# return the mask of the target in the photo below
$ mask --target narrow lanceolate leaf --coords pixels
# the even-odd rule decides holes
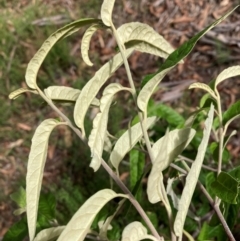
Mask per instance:
[[[81,92],[80,90],[69,87],[61,86],[51,86],[44,90],[45,95],[49,98],[53,100],[65,101],[69,101],[76,102]],[[100,105],[100,101],[96,98],[95,97],[91,103],[91,105],[98,106]]]
[[[107,131],[108,116],[109,110],[110,107],[115,94],[120,91],[123,90],[127,90],[131,91],[130,89],[122,87],[122,85],[115,83],[108,85],[105,89],[103,93],[103,95],[100,101],[100,111],[96,116],[93,122],[93,128],[89,137],[89,139],[88,144],[91,150],[92,159],[91,162],[90,167],[91,167],[96,171],[98,170],[101,164],[102,153],[103,151],[105,139],[106,139]]]
[[[148,102],[153,92],[156,88],[157,86],[166,74],[184,58],[190,53],[195,45],[199,39],[214,27],[221,22],[233,12],[238,6],[220,18],[203,30],[186,42],[177,49],[172,53],[171,53],[154,76],[149,79],[149,77],[148,77],[142,82],[147,82],[143,87],[138,96],[138,98],[137,102],[139,107],[141,111],[146,112]],[[160,75],[157,78],[156,75]]]
[[[223,117],[223,125],[228,125],[234,120],[239,117],[240,117],[240,100],[238,101],[229,107],[227,111],[224,112]]]
[[[121,194],[117,194],[113,191],[109,189],[105,189],[96,193],[87,200],[74,215],[67,225],[66,227],[60,236],[57,240],[58,241],[82,241],[88,233],[92,223],[93,222],[95,217],[105,204],[115,197],[128,197],[125,195]]]
[[[48,144],[48,140],[53,128],[61,124],[65,124],[52,119],[47,119],[41,123],[36,130],[32,139],[32,143],[28,161],[27,171],[26,184],[26,193],[27,211],[28,227],[29,231],[30,241],[32,241],[35,235],[36,224],[37,218],[38,206],[40,191],[42,182],[43,172],[46,160]]]
[[[186,147],[190,142],[194,136],[196,132],[194,129],[188,128],[184,128],[186,129],[175,130],[168,133],[154,144],[152,150],[154,158],[153,162],[153,166],[150,174],[148,178],[147,188],[147,192],[148,198],[151,203],[156,203],[162,200],[161,189],[162,173],[171,163]]]
[[[142,124],[138,123],[137,124],[133,126],[120,137],[116,143],[112,152],[110,156],[110,160],[113,166],[118,170],[118,167],[121,161],[124,157],[136,144],[142,137],[143,135],[141,125]],[[147,129],[155,122],[156,118],[157,117],[151,117],[147,119]]]
[[[169,67],[171,68],[168,68],[155,75],[149,82],[147,82],[141,90],[138,96],[137,100],[137,104],[140,110],[145,113],[146,116],[147,112],[147,108],[148,102],[150,98],[150,97],[154,91],[157,87],[158,85],[165,76],[173,67]]]
[[[36,80],[37,74],[39,69],[41,65],[48,53],[54,45],[54,44],[67,35],[67,37],[71,33],[75,32],[83,26],[89,25],[90,24],[99,23],[102,21],[98,19],[80,19],[65,26],[61,28],[55,32],[45,41],[41,47],[30,61],[27,67],[25,78],[26,78],[26,82],[29,87],[35,90],[37,85]]]
[[[154,236],[150,235],[147,234],[147,230],[140,222],[136,221],[127,225],[124,229],[122,235],[122,241],[137,241],[145,239],[150,239],[155,241],[157,240]]]
[[[194,83],[190,85],[189,88],[190,89],[197,88],[202,89],[206,91],[215,99],[217,99],[217,97],[213,90],[207,85],[203,83]]]
[[[25,88],[22,88],[18,89],[14,91],[9,94],[9,99],[14,99],[18,98],[21,94],[28,92],[35,93],[33,94],[38,94],[38,92],[34,90],[32,90]]]
[[[82,39],[81,45],[81,49],[82,57],[85,63],[90,66],[93,66],[93,64],[89,58],[89,57],[88,53],[91,39],[93,35],[98,29],[103,28],[103,25],[101,24],[95,24],[91,26],[85,31],[85,32]]]
[[[110,76],[122,65],[123,61],[121,54],[122,53],[119,53],[113,57],[110,61],[103,66],[96,72],[94,76],[84,87],[81,92],[81,93],[78,98],[74,109],[74,119],[77,126],[82,129],[83,136],[84,134],[85,136],[84,123],[84,119],[87,111],[90,105],[100,89]],[[126,51],[126,55],[128,58],[133,51],[133,49],[130,49]]]
[[[136,50],[152,54],[154,54],[163,58],[167,58],[174,50],[174,48],[160,35],[152,28],[146,24],[141,23],[137,22],[131,22],[133,23],[128,23],[124,24],[120,27],[119,27],[117,31],[120,39],[121,39],[122,43],[125,43],[127,47],[130,46],[135,48]]]
[[[112,22],[112,13],[115,1],[116,0],[104,0],[102,5],[101,8],[101,18],[103,22],[106,26],[111,26]]]
[[[183,229],[187,213],[192,197],[194,191],[197,183],[201,168],[205,155],[208,144],[209,138],[210,136],[213,119],[214,111],[214,107],[215,106],[211,105],[210,110],[208,114],[208,117],[205,122],[205,127],[203,133],[203,138],[200,145],[198,149],[198,152],[195,160],[191,167],[191,169],[188,174],[186,179],[186,183],[179,203],[179,208],[174,224],[174,231],[177,236],[180,237],[182,236]]]
[[[35,241],[49,241],[56,240],[56,238],[58,238],[65,228],[67,226],[61,226],[59,227],[54,227],[46,229],[43,230],[38,233],[34,240]]]
[[[236,66],[233,66],[226,69],[221,72],[217,77],[215,83],[215,91],[216,89],[218,84],[222,82],[224,80],[228,78],[234,77],[238,75],[240,75],[240,65]]]

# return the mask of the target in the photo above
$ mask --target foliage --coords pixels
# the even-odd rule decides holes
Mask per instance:
[[[200,38],[231,14],[237,7],[220,18],[175,50],[171,46],[165,39],[146,24],[138,23],[127,23],[116,29],[112,21],[113,0],[104,0],[101,9],[101,19],[80,19],[61,28],[50,35],[28,64],[25,77],[28,88],[16,90],[8,96],[13,99],[26,92],[37,94],[59,115],[59,119],[46,119],[39,125],[34,134],[28,161],[28,168],[26,182],[26,191],[22,188],[10,197],[21,207],[14,214],[23,214],[26,210],[26,215],[9,229],[3,240],[23,240],[28,233],[30,241],[65,240],[82,240],[88,235],[94,235],[97,239],[110,240],[118,240],[120,235],[123,240],[139,240],[144,239],[181,241],[184,234],[189,240],[194,240],[191,227],[198,224],[198,240],[214,239],[225,240],[227,235],[230,240],[235,240],[230,229],[236,224],[239,208],[239,172],[238,167],[231,172],[222,171],[222,162],[228,163],[229,159],[224,157],[225,147],[235,132],[227,136],[228,127],[240,114],[238,101],[223,113],[221,99],[217,87],[224,80],[240,74],[239,66],[230,67],[219,74],[214,84],[193,83],[189,88],[198,88],[210,94],[200,101],[200,109],[186,120],[174,110],[162,104],[157,104],[151,98],[158,85],[166,75],[190,53]],[[80,202],[84,202],[66,224],[60,226],[55,213],[56,202],[52,195],[41,194],[42,179],[46,160],[49,137],[55,127],[66,124],[79,138],[83,142],[88,145],[91,152],[91,166],[94,172],[100,172],[101,165],[111,177],[110,187],[98,191],[85,201],[81,196]],[[94,32],[99,28],[110,30],[115,38],[120,52],[100,68],[81,90],[62,86],[52,86],[42,91],[37,82],[38,71],[49,52],[57,42],[71,35],[82,27],[89,26],[82,40],[83,61],[92,66],[88,53],[89,43]],[[138,110],[138,115],[125,131],[118,130],[121,135],[118,139],[108,132],[108,123],[115,95],[121,91],[129,94],[135,103],[134,108]],[[166,59],[157,72],[144,78],[140,89],[136,89],[127,59],[135,50],[159,56]],[[117,83],[110,83],[105,87],[99,100],[97,96],[111,75],[124,63],[130,87],[125,87]],[[93,120],[91,134],[85,132],[86,114],[90,106],[94,106],[100,110]],[[65,115],[57,105],[59,101],[74,104],[73,120]],[[126,184],[121,181],[123,165],[129,158],[130,178]],[[163,136],[156,135],[159,118],[165,119],[170,127],[164,131]],[[213,216],[209,223],[200,218],[209,212],[211,204],[217,216]],[[190,169],[186,161],[189,161],[188,148],[194,153],[195,160]],[[211,168],[211,157],[210,152],[218,165],[218,170]],[[151,205],[143,201],[145,192],[151,204],[161,202],[162,206]],[[200,206],[205,207],[197,211],[190,206],[192,201],[197,208]],[[197,184],[205,197],[200,199]],[[212,133],[212,145],[208,145]],[[158,225],[159,221],[163,223],[160,230]],[[118,186],[112,184],[113,179]],[[218,172],[216,177],[212,172]],[[203,130],[199,128],[203,123]],[[147,181],[147,188],[143,184]],[[183,179],[185,184],[181,187]],[[127,187],[128,183],[132,192]]]

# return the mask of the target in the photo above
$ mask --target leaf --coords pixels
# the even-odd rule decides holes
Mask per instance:
[[[43,230],[38,233],[34,240],[35,241],[49,241],[56,240],[57,236],[58,238],[61,233],[62,233],[66,226],[62,226],[58,227],[54,227],[46,229]]]
[[[139,185],[137,189],[138,189],[135,195],[133,193],[133,191],[138,182],[138,180],[142,180],[142,178],[141,178],[144,171],[145,163],[145,154],[137,150],[132,149],[130,152],[130,159],[129,157],[130,165],[130,189],[132,190],[132,194],[134,195],[138,201],[141,201],[142,191],[143,190],[138,188],[142,185],[142,182],[140,181]]]
[[[38,214],[43,216],[46,217],[47,220],[53,220],[55,218],[56,200],[55,196],[51,193],[46,193],[48,194],[41,194],[39,201],[38,212]]]
[[[166,169],[170,164],[186,147],[190,142],[194,136],[196,132],[195,130],[190,128],[175,130],[167,133],[164,137],[161,138],[153,145],[152,150],[154,159],[153,162],[153,166],[148,178],[147,187],[147,192],[148,198],[150,203],[156,203],[162,200],[161,188],[160,185],[163,178],[162,171]]]
[[[85,63],[90,66],[93,66],[93,63],[90,61],[88,53],[91,39],[94,33],[99,29],[103,28],[103,25],[101,24],[95,24],[91,26],[85,31],[85,32],[82,39],[81,45],[81,49],[82,57]]]
[[[147,82],[141,90],[137,98],[137,104],[140,110],[145,113],[146,116],[147,111],[147,107],[149,99],[152,94],[156,88],[157,86],[165,76],[173,67],[171,67],[162,71],[157,74],[148,82]]]
[[[189,89],[196,88],[202,89],[206,91],[215,99],[217,99],[217,97],[213,90],[207,85],[203,83],[194,83],[190,85],[189,88]]]
[[[169,106],[166,105],[161,103],[157,103],[150,100],[149,102],[148,109],[148,116],[152,116],[153,115],[159,117],[166,120],[170,125],[175,126],[180,126],[184,124],[185,120],[179,113]]]
[[[101,16],[103,23],[107,26],[111,26],[112,22],[112,13],[115,1],[116,0],[104,0],[102,5],[101,8]]]
[[[71,101],[75,102],[79,96],[81,92],[80,90],[69,87],[61,86],[50,86],[44,90],[45,95],[49,98],[53,100],[58,100]],[[98,99],[96,98],[95,97],[91,103],[91,105],[98,106],[100,105],[100,103]]]
[[[22,88],[18,89],[14,91],[9,94],[9,99],[14,99],[18,98],[21,94],[28,92],[35,93],[33,94],[38,94],[38,92],[34,90],[31,90],[27,88]]]
[[[209,241],[213,240],[224,241],[226,240],[226,234],[221,224],[214,227],[213,227],[209,225],[205,222],[204,223],[201,230],[199,235],[198,238],[199,241]],[[213,239],[216,238],[218,239]]]
[[[147,82],[143,87],[140,92],[138,96],[137,103],[140,110],[146,113],[147,113],[146,108],[147,110],[147,104],[153,92],[157,86],[167,73],[184,58],[190,53],[197,42],[201,37],[231,14],[238,6],[220,18],[203,30],[197,34],[189,40],[182,45],[172,53],[171,53],[154,76],[151,75],[150,80],[148,75],[147,79],[143,80],[143,82]]]
[[[157,239],[151,235],[148,235],[147,233],[147,229],[139,222],[135,221],[127,225],[124,229],[122,235],[122,241],[137,241],[145,239],[150,239],[156,241]]]
[[[69,241],[69,237],[71,237],[71,241],[82,241],[88,233],[92,223],[93,222],[95,217],[105,204],[111,200],[112,199],[118,197],[128,197],[125,195],[121,194],[117,194],[113,191],[109,189],[106,189],[99,191],[89,198],[80,208],[74,215],[67,225],[63,232],[61,234],[57,241]]]
[[[136,144],[142,137],[143,133],[142,132],[141,124],[139,123],[133,126],[128,130],[118,139],[110,156],[110,160],[112,164],[118,172],[118,167],[120,163],[123,158]],[[155,122],[156,118],[157,117],[151,117],[147,119],[147,129]]]
[[[28,232],[28,228],[26,218],[22,218],[21,220],[13,224],[8,230],[5,234],[2,240],[3,241],[21,241],[27,236]]]
[[[178,210],[179,203],[180,199],[178,197],[175,193],[172,186],[174,181],[175,181],[175,178],[168,178],[167,184],[167,188],[166,190],[168,195],[170,195],[170,197],[171,197],[174,208]]]
[[[121,54],[122,53],[118,53],[116,56],[104,65],[97,71],[92,79],[85,85],[80,94],[76,102],[76,104],[74,110],[74,119],[76,124],[82,131],[83,136],[85,136],[84,121],[85,116],[88,109],[94,98],[97,94],[100,89],[110,76],[122,65],[123,61]],[[126,55],[128,58],[133,51],[133,49],[128,49],[130,50],[126,50]]]
[[[26,192],[27,210],[27,214],[29,233],[30,241],[34,239],[35,233],[37,217],[38,208],[38,204],[40,192],[44,168],[46,160],[48,144],[48,140],[53,128],[61,124],[65,124],[52,119],[44,120],[36,130],[32,139],[32,143],[28,161],[27,173],[26,182]]]
[[[108,119],[109,109],[112,103],[113,98],[116,93],[123,90],[127,90],[131,91],[131,89],[127,88],[125,88],[121,85],[117,83],[114,83],[109,85],[104,89],[103,95],[100,101],[100,113],[98,113],[94,119],[93,124],[93,128],[89,137],[89,139],[88,144],[91,150],[91,154],[92,158],[90,166],[91,167],[93,168],[95,172],[98,170],[101,164],[102,154],[107,133],[107,129]]]
[[[236,66],[233,66],[226,69],[221,72],[217,77],[215,83],[215,91],[216,89],[218,84],[222,82],[224,80],[228,78],[234,77],[238,75],[240,75],[240,65]],[[236,9],[235,7],[234,11]]]
[[[137,22],[130,22],[132,23],[127,23],[120,26],[117,30],[118,35],[122,42],[122,43],[126,43],[127,48],[128,47],[134,47],[134,49],[139,51],[157,55],[163,58],[167,58],[174,50],[174,48],[160,35],[152,28],[149,25]]]
[[[212,142],[209,148],[210,148],[210,151],[213,157],[214,161],[218,163],[219,159],[219,143],[213,142]],[[222,154],[222,162],[224,163],[228,163],[230,158],[231,158],[231,156],[229,152],[226,148],[224,148]]]
[[[229,107],[228,110],[223,113],[223,125],[228,125],[234,120],[239,117],[240,117],[240,100],[238,101]]]
[[[18,191],[15,192],[10,195],[10,198],[14,201],[16,202],[19,207],[24,208],[26,207],[26,192],[24,188],[22,187],[21,186],[18,190]]]
[[[196,158],[194,162],[191,167],[186,179],[186,183],[179,203],[179,210],[178,210],[174,224],[174,231],[176,235],[176,236],[181,237],[182,235],[184,225],[186,217],[189,207],[193,193],[195,189],[200,172],[201,168],[208,144],[209,138],[210,136],[213,119],[214,111],[214,107],[215,106],[211,105],[210,110],[208,114],[208,116],[204,124],[205,127],[203,133],[203,138],[200,145],[199,146]]]
[[[45,41],[41,47],[30,61],[28,64],[25,77],[26,81],[27,84],[29,88],[36,89],[37,86],[36,79],[38,71],[41,65],[48,53],[54,45],[57,42],[61,39],[75,32],[83,26],[89,25],[90,24],[99,23],[102,21],[98,19],[94,19],[88,18],[90,19],[81,19],[73,22],[59,29],[51,35]]]
[[[238,193],[238,181],[232,177],[232,176],[225,172],[221,172],[218,176],[216,181],[214,181],[211,185],[212,190],[215,194],[217,196],[222,200],[228,203],[233,204],[237,204],[236,197],[237,199]]]

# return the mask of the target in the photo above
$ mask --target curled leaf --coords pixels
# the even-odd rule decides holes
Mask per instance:
[[[145,239],[149,239],[154,241],[158,241],[157,240],[154,236],[150,235],[147,234],[147,229],[139,222],[135,221],[127,225],[124,229],[122,235],[122,241],[137,241]]]
[[[51,86],[44,90],[45,95],[49,98],[53,100],[60,100],[67,101],[71,101],[75,102],[79,96],[81,92],[80,90],[69,87],[61,86]],[[100,105],[100,103],[98,99],[96,98],[95,97],[91,103],[91,105],[98,106]]]
[[[67,35],[67,36],[75,32],[83,26],[90,25],[88,24],[98,23],[102,21],[98,19],[80,19],[65,26],[61,28],[55,32],[46,40],[45,41],[41,47],[30,61],[27,67],[25,78],[26,78],[26,82],[29,87],[35,90],[37,85],[36,80],[37,74],[39,69],[41,65],[48,53],[54,45],[54,44]]]
[[[214,111],[214,107],[215,106],[211,105],[210,110],[208,114],[208,116],[204,124],[205,127],[203,133],[203,138],[200,145],[199,146],[196,158],[194,162],[191,167],[186,179],[186,183],[179,203],[179,208],[174,224],[174,231],[176,235],[176,236],[181,237],[182,235],[184,225],[186,217],[188,211],[192,196],[196,186],[200,172],[201,168],[205,155],[211,131],[213,121]]]
[[[228,78],[234,77],[238,75],[240,75],[240,65],[236,66],[233,66],[226,69],[221,72],[217,77],[215,83],[215,91],[216,89],[218,84],[222,82],[224,80]]]
[[[155,75],[151,80],[147,82],[141,90],[137,98],[137,104],[140,110],[145,113],[146,116],[147,112],[147,108],[148,102],[151,96],[158,85],[165,76],[173,67],[169,67],[171,68],[168,68]]]
[[[43,175],[43,172],[46,160],[48,144],[48,140],[53,128],[61,124],[65,124],[52,119],[44,120],[36,130],[32,139],[32,143],[28,161],[27,171],[26,184],[26,193],[27,213],[27,217],[29,233],[30,241],[32,241],[35,235],[37,217],[38,207],[39,198]]]
[[[80,208],[74,215],[67,225],[63,232],[61,234],[57,241],[69,241],[69,237],[71,237],[71,241],[80,241],[84,240],[85,237],[89,231],[89,230],[94,219],[103,206],[112,199],[118,197],[124,197],[126,198],[128,196],[121,194],[117,194],[113,191],[109,189],[105,189],[100,191],[99,191],[89,198]]]
[[[90,61],[88,53],[91,39],[94,33],[99,29],[103,27],[103,25],[101,24],[95,24],[91,26],[85,31],[85,32],[82,39],[81,45],[81,49],[82,57],[85,63],[90,66],[93,66],[93,63]]]
[[[152,148],[153,156],[154,156],[153,165],[151,172],[148,178],[147,189],[148,198],[151,203],[156,203],[162,200],[161,188],[160,184],[163,178],[162,173],[170,164],[188,145],[194,136],[196,132],[194,129],[188,128],[177,130],[169,132],[155,143]]]
[[[100,101],[100,113],[98,113],[94,119],[93,124],[93,128],[89,137],[89,139],[88,144],[91,150],[92,156],[91,164],[89,165],[94,169],[95,173],[99,168],[101,164],[102,153],[104,147],[104,143],[106,139],[107,129],[108,117],[109,109],[110,107],[115,94],[120,91],[125,90],[130,90],[131,89],[125,88],[121,85],[116,83],[114,83],[109,85],[104,89],[103,95]]]
[[[217,99],[217,97],[213,90],[207,85],[203,83],[194,83],[190,85],[189,88],[189,89],[196,88],[202,89],[206,91],[215,99]]]
[[[120,163],[123,158],[136,144],[142,137],[143,133],[142,132],[141,124],[139,123],[138,123],[133,126],[127,131],[118,139],[110,156],[110,160],[112,164],[118,172],[118,167]],[[147,129],[155,122],[156,118],[157,117],[151,117],[147,119]]]
[[[152,28],[149,25],[137,22],[130,22],[132,23],[127,23],[122,25],[122,26],[117,29],[117,32],[122,42],[122,43],[126,43],[127,47],[133,47],[137,50],[143,52],[154,54],[163,58],[167,58],[174,50],[174,48],[160,35]]]
[[[84,123],[84,119],[87,111],[90,105],[100,89],[110,76],[122,65],[123,61],[122,57],[120,53],[116,55],[108,62],[97,71],[92,79],[85,85],[80,94],[76,102],[76,104],[74,110],[74,119],[77,126],[82,129],[83,137],[85,134]],[[130,49],[126,51],[126,55],[128,58],[133,51],[133,49]]]
[[[58,227],[54,227],[46,229],[43,230],[38,233],[34,240],[35,241],[49,241],[56,240],[57,236],[58,238],[59,236],[65,228],[65,226],[62,226]]]
[[[112,22],[112,13],[115,1],[116,0],[104,0],[102,5],[101,8],[101,16],[103,23],[107,26],[111,26]]]
[[[35,90],[31,90],[27,88],[22,88],[18,89],[14,91],[9,94],[9,99],[14,99],[18,98],[21,94],[28,92],[35,93],[33,94],[37,94],[39,93]]]

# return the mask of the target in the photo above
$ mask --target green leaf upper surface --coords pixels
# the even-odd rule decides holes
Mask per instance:
[[[26,218],[22,218],[21,220],[13,224],[8,230],[5,234],[2,240],[3,241],[21,241],[26,237],[28,233],[28,229],[27,222]]]
[[[26,207],[26,192],[24,188],[22,187],[21,186],[18,190],[18,191],[15,192],[10,195],[10,198],[17,203],[19,207],[23,208]]]
[[[45,95],[49,98],[53,100],[74,101],[72,102],[74,102],[77,100],[81,92],[81,90],[75,89],[70,87],[62,86],[50,86],[44,90]],[[98,99],[96,98],[95,97],[91,103],[91,105],[98,106],[100,105],[100,103]]]
[[[205,222],[203,225],[203,226],[198,237],[198,240],[201,241],[209,241],[213,240],[224,241],[226,240],[226,235],[224,230],[221,224],[217,225],[218,226],[213,227],[209,225]],[[218,239],[213,239],[216,238]]]
[[[134,47],[134,49],[143,52],[156,55],[161,57],[163,58],[167,58],[174,50],[174,48],[160,35],[152,28],[149,25],[137,22],[130,22],[132,23],[127,23],[120,26],[117,30],[118,35],[122,42],[126,44],[126,47]]]
[[[141,125],[142,124],[138,123],[137,124],[133,126],[127,131],[118,139],[110,156],[110,160],[112,164],[118,172],[118,167],[120,163],[123,158],[136,144],[142,137],[143,134],[142,131]],[[146,127],[147,129],[155,122],[156,118],[157,117],[151,117],[147,119],[147,125]]]
[[[174,224],[174,231],[177,236],[181,237],[182,235],[184,225],[187,213],[192,197],[194,191],[197,183],[201,168],[205,155],[206,150],[207,148],[210,135],[212,126],[214,111],[214,107],[215,106],[211,105],[210,110],[208,114],[208,117],[205,122],[205,127],[203,133],[203,138],[200,145],[199,146],[196,158],[194,162],[191,167],[186,179],[186,183],[179,203],[179,208]]]
[[[148,178],[147,188],[147,192],[148,198],[151,203],[156,203],[161,201],[160,185],[160,181],[162,178],[162,171],[167,168],[170,164],[184,149],[190,142],[194,136],[196,132],[195,130],[190,128],[175,130],[167,133],[165,136],[160,139],[153,145],[152,150],[154,158],[153,165],[151,172]]]
[[[65,226],[62,226],[58,227],[54,227],[46,229],[43,230],[38,233],[35,238],[34,241],[49,241],[56,240],[57,236],[58,238],[61,233],[62,233],[65,228]]]
[[[138,96],[137,102],[140,109],[142,111],[146,113],[147,105],[148,102],[153,92],[157,86],[167,73],[184,58],[190,53],[197,42],[201,37],[231,14],[237,7],[235,7],[235,8],[220,18],[203,30],[186,42],[173,52],[168,57],[157,72],[153,77],[151,76],[147,83],[144,85],[140,92]],[[147,81],[142,80],[145,82]]]
[[[99,23],[102,21],[98,19],[94,19],[88,18],[90,19],[81,19],[73,22],[61,28],[48,37],[48,38],[30,61],[27,67],[25,78],[28,86],[33,89],[36,89],[37,84],[36,81],[38,71],[41,65],[48,53],[54,45],[57,42],[61,39],[65,37],[70,35],[70,34],[75,32],[83,26],[89,25],[90,24]]]
[[[121,85],[117,83],[112,83],[114,84],[109,84],[105,89],[103,93],[103,95],[100,101],[100,111],[96,116],[94,119],[93,124],[93,128],[89,137],[89,139],[88,144],[91,150],[92,159],[91,162],[90,167],[91,167],[96,171],[98,170],[101,164],[101,159],[107,132],[107,128],[109,109],[112,103],[113,98],[116,93],[123,90],[127,90],[131,91],[131,89],[125,88]]]
[[[70,241],[82,241],[90,230],[91,225],[94,220],[95,217],[105,204],[115,197],[128,197],[122,194],[117,194],[113,191],[109,189],[105,189],[100,191],[99,191],[89,198],[80,208],[74,215],[67,225],[63,232],[61,234],[57,241],[69,241],[70,236],[71,237]]]
[[[229,107],[228,110],[223,113],[223,125],[227,125],[225,124],[230,123],[235,119],[239,117],[240,117],[240,100],[238,101]]]
[[[115,1],[116,0],[104,0],[102,5],[101,8],[101,16],[103,23],[107,26],[111,26],[112,22],[112,13]]]
[[[92,79],[85,85],[80,94],[76,102],[76,104],[74,110],[74,119],[76,124],[82,131],[83,135],[85,135],[84,123],[84,119],[87,111],[90,105],[100,89],[110,76],[122,65],[123,61],[121,54],[121,53],[116,54],[111,60],[104,65],[97,71]],[[133,49],[129,49],[125,51],[127,58],[134,51]]]
[[[53,119],[44,120],[36,130],[32,139],[32,143],[28,161],[27,173],[26,182],[26,191],[27,213],[28,225],[29,231],[30,241],[32,241],[35,235],[38,207],[39,198],[42,181],[43,176],[43,172],[46,160],[47,155],[48,141],[50,135],[54,127],[63,123],[57,121]]]
[[[234,77],[235,76],[240,75],[240,66],[233,66],[231,67],[230,67],[222,71],[217,77],[215,83],[215,91],[216,89],[218,84],[222,82],[224,80],[228,78]]]
[[[237,204],[236,198],[237,198],[239,192],[238,189],[238,181],[232,177],[232,176],[225,172],[221,172],[218,176],[216,181],[214,181],[211,185],[212,191],[222,200],[228,203],[233,204]]]
[[[150,100],[149,102],[148,109],[148,116],[152,116],[153,115],[165,120],[172,126],[181,126],[184,124],[185,120],[178,112],[169,106],[165,104],[155,102]]]

